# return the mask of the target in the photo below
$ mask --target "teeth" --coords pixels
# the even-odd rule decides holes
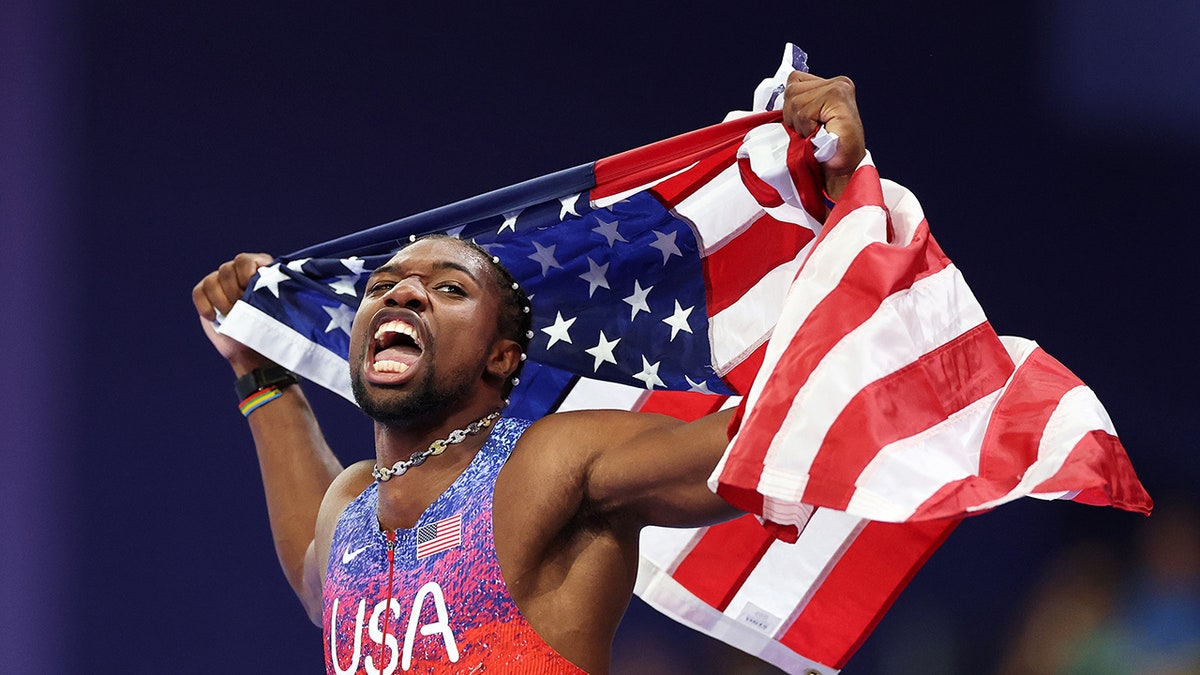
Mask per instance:
[[[374,369],[379,372],[398,373],[405,373],[410,368],[407,364],[400,362],[387,360],[389,361],[381,361],[374,363]]]
[[[377,329],[373,339],[380,340],[386,333],[398,333],[410,337],[416,344],[419,349],[421,346],[417,331],[414,327],[405,322],[397,320],[393,320],[382,323]]]

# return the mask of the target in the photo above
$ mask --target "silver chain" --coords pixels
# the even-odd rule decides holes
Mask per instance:
[[[413,453],[408,459],[398,461],[389,468],[382,468],[375,464],[372,473],[373,477],[378,481],[388,481],[391,477],[404,475],[411,468],[422,465],[429,457],[442,454],[448,446],[460,443],[470,436],[477,434],[483,429],[490,427],[495,420],[500,416],[500,411],[494,411],[488,415],[471,423],[466,428],[453,430],[446,439],[433,441],[427,449]]]

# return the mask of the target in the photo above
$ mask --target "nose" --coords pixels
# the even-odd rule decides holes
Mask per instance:
[[[390,306],[401,306],[414,310],[419,310],[425,307],[428,301],[428,297],[424,286],[417,277],[408,277],[398,281],[385,295],[384,302]]]

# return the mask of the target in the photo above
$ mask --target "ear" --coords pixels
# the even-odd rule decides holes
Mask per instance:
[[[518,368],[522,351],[520,346],[516,341],[502,338],[496,341],[489,356],[487,364],[487,372],[501,381],[506,380]]]

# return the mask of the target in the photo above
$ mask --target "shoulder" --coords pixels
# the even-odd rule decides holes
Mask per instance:
[[[680,420],[664,415],[616,410],[581,410],[548,415],[531,424],[522,437],[520,443],[530,446],[560,448],[564,450],[593,447],[602,448],[618,444],[640,434],[654,431],[680,424]]]
[[[315,528],[314,539],[320,559],[325,560],[339,518],[348,505],[374,481],[371,472],[374,465],[373,460],[364,460],[348,466],[336,477],[327,490],[320,507]]]

